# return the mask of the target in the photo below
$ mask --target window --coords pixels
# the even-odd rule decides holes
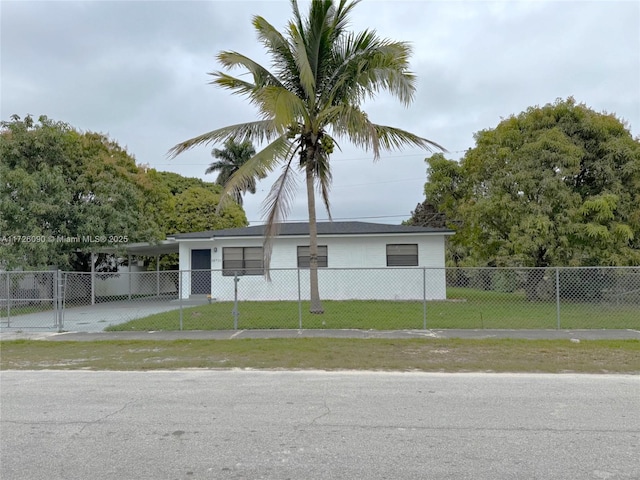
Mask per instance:
[[[387,266],[418,266],[418,244],[389,244],[386,246]]]
[[[297,246],[297,264],[299,268],[309,268],[310,264],[309,246]],[[318,267],[327,267],[328,263],[327,246],[318,246]]]
[[[223,247],[223,276],[233,276],[237,273],[239,275],[262,275],[264,272],[264,267],[263,260],[264,256],[262,247]]]

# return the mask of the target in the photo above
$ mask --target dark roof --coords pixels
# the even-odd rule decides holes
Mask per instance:
[[[406,234],[425,233],[450,235],[454,233],[453,230],[424,227],[370,223],[364,222],[317,222],[318,235],[359,235],[382,234]],[[225,237],[264,237],[265,225],[257,225],[241,228],[227,229],[169,235],[176,240],[185,239],[205,239]],[[308,222],[302,223],[281,223],[278,236],[307,236],[309,233]]]

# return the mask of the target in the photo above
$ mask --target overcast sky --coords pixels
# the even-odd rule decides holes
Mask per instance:
[[[268,65],[268,60],[251,27],[252,16],[260,15],[281,30],[290,17],[289,1],[0,1],[1,34],[0,115],[6,121],[13,114],[51,117],[82,130],[106,133],[129,151],[139,164],[214,181],[215,175],[203,175],[212,158],[209,147],[200,147],[169,161],[165,155],[174,144],[222,126],[256,119],[255,109],[246,101],[210,84],[209,72],[220,69],[214,57],[220,50],[235,50]],[[640,135],[640,1],[388,1],[365,0],[352,12],[352,30],[375,29],[380,36],[413,43],[412,69],[419,77],[415,101],[408,109],[384,94],[364,106],[373,122],[401,127],[442,144],[456,160],[474,144],[473,133],[496,126],[502,119],[532,107],[570,96],[598,111],[608,111],[627,121],[634,137]],[[386,154],[375,164],[371,154],[347,145],[333,155],[332,213],[334,220],[347,219],[399,224],[423,200],[427,152],[413,149]],[[258,193],[244,197],[247,217],[253,225],[262,219],[260,206],[274,179],[270,177],[258,183]],[[289,217],[290,221],[307,219],[302,178],[298,198]]]

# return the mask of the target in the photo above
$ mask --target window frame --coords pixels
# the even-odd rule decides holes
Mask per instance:
[[[222,276],[233,276],[237,273],[238,276],[253,275],[264,275],[264,251],[262,246],[240,246],[234,247],[230,246],[228,247],[222,247]],[[230,262],[237,262],[232,266],[228,266]],[[236,258],[228,259],[235,253]],[[252,255],[247,255],[247,253],[255,253]],[[236,252],[231,251],[236,250]],[[255,250],[255,252],[250,251]]]
[[[296,250],[297,256],[297,267],[300,268],[306,269],[310,268],[310,255],[301,255],[300,249],[307,249],[307,253],[310,247],[307,245],[298,245]],[[318,268],[328,268],[328,249],[327,245],[318,245]],[[307,259],[301,266],[301,259]],[[321,254],[321,249],[324,249],[324,255]]]
[[[419,248],[417,243],[407,243],[399,244],[386,244],[386,263],[387,267],[406,267],[419,266]],[[390,246],[391,248],[398,247],[415,247],[415,253],[407,254],[389,252]],[[401,260],[405,258],[405,262]]]

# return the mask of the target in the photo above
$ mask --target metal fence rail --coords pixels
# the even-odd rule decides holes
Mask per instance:
[[[544,268],[408,268],[342,269],[323,268],[319,270],[320,297],[323,301],[324,314],[309,314],[309,272],[305,269],[277,269],[270,272],[269,282],[260,271],[225,272],[218,270],[124,272],[108,274],[51,271],[35,272],[0,272],[0,329],[49,329],[63,331],[139,330],[325,328],[392,329],[500,328],[509,329],[568,329],[591,328],[640,329],[640,267]]]

